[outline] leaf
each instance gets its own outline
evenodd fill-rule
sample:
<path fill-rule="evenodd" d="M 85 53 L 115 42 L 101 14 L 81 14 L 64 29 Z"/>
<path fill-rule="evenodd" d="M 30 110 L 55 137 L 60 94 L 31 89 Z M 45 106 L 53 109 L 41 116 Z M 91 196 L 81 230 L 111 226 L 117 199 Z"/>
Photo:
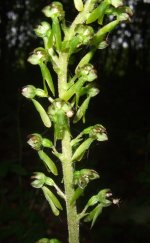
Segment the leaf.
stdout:
<path fill-rule="evenodd" d="M 75 161 L 79 161 L 81 156 L 83 156 L 86 151 L 87 150 L 88 150 L 91 144 L 94 140 L 93 138 L 89 138 L 86 140 L 78 147 L 73 155 L 72 159 L 73 163 Z"/>
<path fill-rule="evenodd" d="M 45 64 L 46 63 L 40 62 L 39 66 L 40 64 L 40 66 L 43 79 L 44 80 L 48 83 L 47 84 L 49 87 L 53 95 L 55 95 L 55 91 L 52 78 L 50 72 L 48 68 Z"/>
<path fill-rule="evenodd" d="M 87 97 L 79 108 L 74 118 L 73 123 L 77 123 L 83 116 L 83 122 L 85 122 L 85 118 L 84 117 L 89 104 L 90 98 L 91 97 Z"/>
<path fill-rule="evenodd" d="M 79 187 L 75 190 L 75 191 L 71 199 L 70 203 L 72 206 L 81 195 L 82 197 L 82 195 L 84 191 L 85 190 Z"/>
<path fill-rule="evenodd" d="M 42 120 L 45 126 L 49 128 L 50 126 L 51 128 L 51 123 L 50 119 L 47 114 L 46 112 L 39 102 L 34 99 L 31 99 L 36 109 L 39 113 Z"/>
<path fill-rule="evenodd" d="M 59 210 L 62 210 L 62 207 L 60 203 L 56 197 L 47 187 L 43 186 L 42 189 L 45 196 L 45 197 L 49 203 L 50 206 L 54 214 L 57 216 L 59 215 Z"/>
<path fill-rule="evenodd" d="M 96 48 L 92 48 L 94 49 L 90 49 L 92 50 L 88 52 L 80 61 L 77 66 L 75 70 L 75 74 L 77 70 L 82 67 L 89 63 L 93 56 L 96 50 Z"/>
<path fill-rule="evenodd" d="M 111 0 L 111 4 L 116 8 L 121 7 L 123 4 L 123 0 Z"/>
<path fill-rule="evenodd" d="M 61 48 L 61 41 L 62 43 L 61 36 L 61 31 L 59 21 L 57 17 L 55 18 L 53 18 L 52 29 L 53 34 L 55 38 L 56 46 L 56 48 L 59 52 Z"/>
<path fill-rule="evenodd" d="M 102 212 L 103 207 L 101 206 L 103 205 L 99 204 L 84 218 L 85 223 L 86 222 L 92 221 L 91 228 L 92 228 L 97 218 Z"/>
<path fill-rule="evenodd" d="M 94 38 L 93 40 L 93 44 L 96 45 L 97 45 L 101 42 L 102 42 L 106 34 L 113 30 L 118 24 L 119 22 L 118 18 L 117 20 L 115 20 L 109 23 L 103 27 L 96 33 Z"/>
<path fill-rule="evenodd" d="M 97 8 L 93 10 L 89 16 L 86 21 L 86 24 L 88 24 L 92 23 L 98 19 L 100 25 L 101 23 L 102 25 L 104 15 L 106 10 L 110 4 L 108 0 L 104 0 Z"/>
<path fill-rule="evenodd" d="M 74 0 L 74 3 L 75 7 L 79 12 L 83 10 L 84 4 L 83 6 L 83 1 L 81 0 Z"/>
<path fill-rule="evenodd" d="M 38 153 L 40 158 L 45 164 L 48 168 L 54 175 L 58 175 L 57 167 L 56 166 L 52 160 L 50 158 L 43 150 L 39 150 Z"/>

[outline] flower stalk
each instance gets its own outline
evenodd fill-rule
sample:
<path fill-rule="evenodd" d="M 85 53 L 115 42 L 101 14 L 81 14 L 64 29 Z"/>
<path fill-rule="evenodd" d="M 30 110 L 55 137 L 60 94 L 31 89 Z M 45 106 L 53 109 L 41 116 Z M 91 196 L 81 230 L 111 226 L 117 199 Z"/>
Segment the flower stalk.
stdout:
<path fill-rule="evenodd" d="M 80 243 L 79 230 L 80 219 L 82 219 L 86 222 L 91 222 L 91 228 L 104 208 L 116 203 L 116 199 L 113 198 L 110 189 L 101 189 L 96 195 L 92 195 L 80 213 L 77 208 L 77 202 L 90 182 L 101 177 L 94 169 L 85 168 L 80 170 L 76 170 L 76 163 L 80 162 L 92 144 L 96 141 L 102 142 L 108 140 L 107 133 L 105 127 L 100 124 L 93 125 L 86 128 L 73 139 L 71 130 L 74 124 L 82 120 L 85 124 L 86 113 L 93 97 L 97 95 L 99 91 L 95 84 L 95 79 L 98 77 L 96 71 L 91 63 L 91 61 L 97 49 L 103 49 L 108 46 L 107 39 L 110 32 L 119 24 L 123 21 L 129 20 L 132 13 L 129 7 L 123 6 L 123 0 L 85 0 L 74 0 L 75 9 L 79 12 L 70 26 L 66 26 L 65 13 L 62 3 L 54 1 L 49 5 L 45 7 L 42 11 L 49 21 L 42 21 L 40 25 L 35 28 L 35 32 L 38 37 L 42 38 L 44 47 L 39 47 L 35 49 L 28 59 L 31 64 L 38 65 L 41 71 L 43 88 L 37 88 L 31 84 L 22 88 L 22 95 L 30 101 L 31 101 L 46 129 L 53 129 L 54 133 L 53 141 L 36 132 L 30 135 L 27 143 L 36 151 L 46 170 L 48 176 L 41 172 L 35 172 L 32 178 L 33 180 L 31 184 L 34 188 L 41 190 L 51 209 L 55 216 L 58 216 L 63 209 L 61 202 L 62 198 L 66 204 L 66 208 L 68 232 L 68 243 Z M 80 51 L 81 59 L 74 69 L 73 77 L 69 76 L 69 71 L 71 63 L 71 57 L 77 55 Z M 49 242 L 61 243 L 60 240 L 43 238 L 36 242 L 40 243 Z M 59 187 L 55 182 L 55 176 L 63 177 L 63 188 Z M 59 175 L 57 165 L 53 159 L 54 155 L 62 166 L 62 175 Z M 57 86 L 51 73 L 51 68 L 57 74 Z M 47 107 L 42 104 L 42 99 L 46 99 L 50 103 Z M 87 48 L 87 52 L 83 57 L 82 50 L 85 45 Z M 61 143 L 61 151 L 57 150 L 58 139 Z M 95 22 L 96 28 L 91 24 Z"/>

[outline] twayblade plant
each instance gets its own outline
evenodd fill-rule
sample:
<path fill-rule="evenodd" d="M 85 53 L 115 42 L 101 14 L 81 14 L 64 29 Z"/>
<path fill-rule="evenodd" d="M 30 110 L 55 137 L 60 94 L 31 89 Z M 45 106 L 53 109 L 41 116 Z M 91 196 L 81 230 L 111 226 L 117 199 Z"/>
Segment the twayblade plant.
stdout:
<path fill-rule="evenodd" d="M 63 199 L 66 205 L 68 232 L 68 243 L 79 243 L 79 225 L 81 219 L 87 222 L 91 222 L 91 226 L 93 226 L 97 218 L 105 207 L 117 202 L 117 199 L 113 199 L 110 189 L 100 189 L 97 194 L 92 195 L 81 212 L 78 212 L 76 204 L 88 185 L 91 181 L 99 178 L 99 174 L 93 169 L 85 168 L 80 170 L 76 170 L 76 163 L 80 164 L 83 157 L 94 141 L 104 141 L 108 139 L 105 127 L 100 124 L 96 124 L 86 128 L 82 131 L 74 138 L 71 131 L 74 124 L 82 120 L 85 124 L 85 116 L 91 99 L 97 95 L 99 91 L 94 82 L 97 78 L 97 74 L 91 62 L 91 60 L 96 50 L 108 47 L 108 34 L 121 22 L 130 20 L 132 13 L 131 9 L 123 4 L 123 0 L 74 0 L 74 4 L 78 14 L 70 26 L 66 25 L 65 14 L 62 3 L 54 1 L 42 10 L 48 21 L 44 21 L 34 29 L 37 36 L 43 39 L 44 46 L 35 49 L 28 59 L 31 64 L 39 66 L 42 76 L 42 89 L 32 85 L 28 85 L 22 89 L 22 94 L 32 102 L 39 115 L 44 126 L 48 129 L 54 129 L 54 137 L 53 141 L 36 132 L 30 135 L 28 143 L 37 153 L 44 165 L 47 171 L 47 175 L 41 172 L 34 172 L 32 184 L 32 186 L 43 191 L 44 196 L 48 202 L 53 213 L 57 216 L 63 210 L 62 203 Z M 72 77 L 69 72 L 72 60 L 72 56 L 76 57 L 77 55 L 81 55 L 81 59 L 74 69 Z M 55 182 L 55 176 L 58 176 L 57 164 L 59 163 L 62 165 L 62 174 L 58 177 L 63 184 L 61 189 Z M 40 243 L 59 243 L 60 241 L 56 239 L 48 239 L 44 238 L 38 241 Z M 48 107 L 42 106 L 42 99 L 47 99 L 49 103 Z M 55 81 L 51 74 L 52 68 L 57 77 Z M 57 163 L 52 160 L 51 153 L 56 157 Z M 61 143 L 61 150 L 58 150 L 58 139 Z M 87 50 L 87 52 L 83 57 L 82 50 Z"/>

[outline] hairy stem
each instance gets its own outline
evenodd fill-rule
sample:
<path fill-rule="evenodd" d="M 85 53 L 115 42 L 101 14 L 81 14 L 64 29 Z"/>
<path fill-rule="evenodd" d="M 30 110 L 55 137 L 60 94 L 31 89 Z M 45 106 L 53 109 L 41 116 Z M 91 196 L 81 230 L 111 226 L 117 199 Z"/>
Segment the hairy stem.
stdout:
<path fill-rule="evenodd" d="M 79 224 L 76 206 L 76 204 L 71 205 L 71 199 L 74 193 L 73 182 L 73 165 L 71 161 L 72 156 L 71 137 L 70 133 L 66 129 L 64 136 L 62 140 L 62 151 L 63 159 L 62 163 L 63 177 L 65 191 L 66 201 L 67 221 L 68 227 L 69 239 L 69 243 L 79 243 Z M 61 98 L 66 88 L 67 84 L 68 61 L 68 57 L 67 53 L 63 53 L 59 60 L 60 70 L 58 77 L 58 82 L 59 98 Z"/>

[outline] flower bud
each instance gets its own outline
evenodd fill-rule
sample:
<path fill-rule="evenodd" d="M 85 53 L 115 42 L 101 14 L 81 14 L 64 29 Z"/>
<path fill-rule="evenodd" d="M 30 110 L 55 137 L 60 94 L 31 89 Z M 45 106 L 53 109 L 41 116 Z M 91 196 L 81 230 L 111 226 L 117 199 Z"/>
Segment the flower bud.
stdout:
<path fill-rule="evenodd" d="M 51 105 L 50 105 L 48 109 L 48 113 L 51 117 L 52 116 L 56 114 L 60 111 L 64 112 L 68 117 L 71 117 L 73 114 L 72 110 L 70 109 L 72 108 L 70 103 L 65 101 L 58 98 L 59 99 L 55 99 Z M 72 112 L 72 114 L 70 113 Z"/>
<path fill-rule="evenodd" d="M 88 91 L 88 95 L 91 97 L 92 97 L 96 96 L 99 92 L 99 89 L 95 87 L 91 87 Z"/>
<path fill-rule="evenodd" d="M 78 77 L 82 76 L 85 80 L 90 82 L 96 79 L 97 77 L 96 71 L 93 66 L 92 64 L 87 64 L 81 67 L 78 67 L 77 71 L 76 69 L 76 74 Z"/>
<path fill-rule="evenodd" d="M 36 88 L 32 85 L 28 85 L 22 88 L 22 95 L 27 98 L 30 99 L 34 98 L 36 94 Z"/>
<path fill-rule="evenodd" d="M 30 178 L 35 179 L 31 184 L 32 186 L 36 188 L 40 188 L 44 185 L 45 181 L 46 178 L 44 174 L 40 172 L 36 172 L 33 174 L 35 175 Z"/>
<path fill-rule="evenodd" d="M 89 136 L 99 141 L 103 141 L 108 140 L 107 133 L 106 135 L 106 130 L 102 125 L 98 124 L 97 124 L 92 127 L 91 128 L 89 132 Z"/>
<path fill-rule="evenodd" d="M 41 149 L 42 145 L 42 136 L 39 134 L 36 133 L 34 134 L 29 135 L 29 140 L 27 142 L 32 148 L 38 151 Z"/>
<path fill-rule="evenodd" d="M 43 138 L 42 141 L 42 146 L 44 147 L 51 148 L 53 145 L 52 141 L 46 138 Z"/>
<path fill-rule="evenodd" d="M 52 2 L 51 4 L 43 8 L 42 12 L 44 13 L 46 17 L 54 18 L 56 17 L 60 19 L 61 20 L 63 19 L 65 14 L 63 9 L 63 5 L 59 2 Z"/>
<path fill-rule="evenodd" d="M 88 42 L 93 38 L 94 34 L 94 31 L 92 27 L 90 26 L 80 24 L 76 27 L 75 31 L 79 37 L 81 42 L 81 44 L 85 45 L 90 43 Z"/>
<path fill-rule="evenodd" d="M 39 37 L 43 37 L 47 36 L 48 32 L 50 31 L 51 27 L 49 23 L 45 21 L 41 22 L 41 24 L 37 26 L 34 30 L 37 36 Z"/>
<path fill-rule="evenodd" d="M 36 48 L 33 53 L 34 54 L 31 54 L 27 60 L 29 61 L 27 62 L 29 62 L 33 65 L 37 65 L 41 63 L 39 62 L 43 62 L 47 60 L 47 54 L 44 48 Z"/>

